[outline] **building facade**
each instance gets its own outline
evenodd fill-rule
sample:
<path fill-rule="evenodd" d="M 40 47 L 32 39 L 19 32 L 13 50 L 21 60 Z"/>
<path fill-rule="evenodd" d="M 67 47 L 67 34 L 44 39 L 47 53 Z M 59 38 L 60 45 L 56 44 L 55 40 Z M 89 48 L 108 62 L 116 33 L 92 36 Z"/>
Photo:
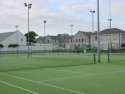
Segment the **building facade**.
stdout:
<path fill-rule="evenodd" d="M 26 37 L 19 31 L 14 31 L 16 32 L 12 32 L 0 33 L 0 44 L 4 45 L 5 46 L 12 44 L 25 45 L 26 45 Z"/>
<path fill-rule="evenodd" d="M 86 45 L 87 46 L 91 45 L 91 47 L 93 46 L 97 47 L 97 32 L 92 33 L 92 32 L 79 31 L 74 35 L 70 36 L 67 34 L 59 34 L 56 36 L 50 36 L 42 37 L 37 39 L 37 43 L 46 44 L 51 44 L 58 45 L 58 47 L 66 49 L 75 49 L 76 46 Z M 116 49 L 122 49 L 124 47 L 125 43 L 125 31 L 115 28 L 111 28 L 113 29 L 107 29 L 100 31 L 100 46 L 101 50 Z"/>
<path fill-rule="evenodd" d="M 106 29 L 101 31 L 100 34 L 100 47 L 102 50 L 115 49 L 122 49 L 123 47 L 121 46 L 125 44 L 125 31 L 115 28 L 111 28 L 113 29 Z M 96 32 L 92 34 L 91 37 L 91 45 L 97 46 L 97 32 Z"/>

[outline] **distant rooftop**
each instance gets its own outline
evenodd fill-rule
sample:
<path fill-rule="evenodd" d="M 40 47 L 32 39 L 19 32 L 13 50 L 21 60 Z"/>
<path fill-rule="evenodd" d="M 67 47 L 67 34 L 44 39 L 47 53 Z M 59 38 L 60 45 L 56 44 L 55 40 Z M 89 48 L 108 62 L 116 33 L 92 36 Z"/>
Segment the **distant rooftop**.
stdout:
<path fill-rule="evenodd" d="M 0 33 L 0 42 L 4 40 L 16 32 L 15 30 L 14 32 L 12 32 Z"/>

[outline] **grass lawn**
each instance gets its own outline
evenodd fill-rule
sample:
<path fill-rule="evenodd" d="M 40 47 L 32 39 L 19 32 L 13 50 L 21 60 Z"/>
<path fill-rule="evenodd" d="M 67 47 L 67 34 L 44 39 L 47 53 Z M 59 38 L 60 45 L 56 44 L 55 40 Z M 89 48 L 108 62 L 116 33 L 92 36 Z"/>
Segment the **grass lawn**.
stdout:
<path fill-rule="evenodd" d="M 65 53 L 59 53 L 61 54 L 54 53 L 56 54 L 48 54 L 44 55 L 34 54 L 31 56 L 33 57 L 28 59 L 26 55 L 2 55 L 0 59 L 0 94 L 125 94 L 125 88 L 124 90 L 125 84 L 125 56 L 121 54 L 111 54 L 111 62 L 109 65 L 107 62 L 107 55 L 102 53 L 101 58 L 101 64 L 93 64 L 93 55 L 91 54 L 82 55 Z"/>

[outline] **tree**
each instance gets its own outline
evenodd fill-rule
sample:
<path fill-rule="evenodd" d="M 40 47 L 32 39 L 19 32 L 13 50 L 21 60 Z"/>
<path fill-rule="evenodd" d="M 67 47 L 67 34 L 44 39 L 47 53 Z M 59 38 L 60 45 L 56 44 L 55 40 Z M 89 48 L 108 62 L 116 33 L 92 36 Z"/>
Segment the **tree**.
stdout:
<path fill-rule="evenodd" d="M 39 35 L 37 34 L 33 31 L 29 31 L 31 32 L 26 33 L 25 34 L 27 41 L 28 43 L 28 33 L 29 33 L 29 44 L 31 44 L 31 42 L 34 43 L 36 42 L 36 37 Z"/>
<path fill-rule="evenodd" d="M 4 47 L 3 44 L 0 44 L 0 48 L 3 48 Z"/>

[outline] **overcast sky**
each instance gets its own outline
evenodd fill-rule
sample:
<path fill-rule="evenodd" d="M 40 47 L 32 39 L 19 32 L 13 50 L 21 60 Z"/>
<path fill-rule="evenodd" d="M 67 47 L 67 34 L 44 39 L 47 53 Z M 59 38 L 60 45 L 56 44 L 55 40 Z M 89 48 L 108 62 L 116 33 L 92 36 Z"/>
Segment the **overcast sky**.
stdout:
<path fill-rule="evenodd" d="M 91 31 L 91 25 L 92 17 L 90 12 L 88 11 L 93 10 L 97 11 L 96 2 L 97 4 L 97 0 L 0 0 L 0 33 L 3 32 L 11 32 L 16 30 L 15 27 L 15 25 L 19 25 L 19 29 L 23 34 L 27 32 L 27 14 L 28 12 L 26 7 L 24 7 L 24 3 L 31 3 L 33 4 L 31 9 L 30 10 L 30 30 L 33 31 L 34 31 L 41 36 L 43 36 L 44 32 L 43 25 L 44 27 L 43 22 L 45 20 L 47 20 L 46 27 L 46 35 L 56 35 L 59 33 L 66 33 L 71 34 L 71 31 L 70 24 L 73 24 L 73 34 L 74 34 L 80 30 L 81 31 Z M 118 28 L 124 30 L 125 30 L 125 1 L 123 0 L 110 0 L 111 4 L 111 10 L 112 26 L 114 28 Z M 109 23 L 107 19 L 109 18 L 110 9 L 109 8 L 109 0 L 100 0 L 100 26 L 101 31 L 103 29 L 109 28 Z M 96 21 L 97 15 L 95 12 L 95 30 L 97 30 L 97 25 L 96 27 L 97 22 Z"/>

